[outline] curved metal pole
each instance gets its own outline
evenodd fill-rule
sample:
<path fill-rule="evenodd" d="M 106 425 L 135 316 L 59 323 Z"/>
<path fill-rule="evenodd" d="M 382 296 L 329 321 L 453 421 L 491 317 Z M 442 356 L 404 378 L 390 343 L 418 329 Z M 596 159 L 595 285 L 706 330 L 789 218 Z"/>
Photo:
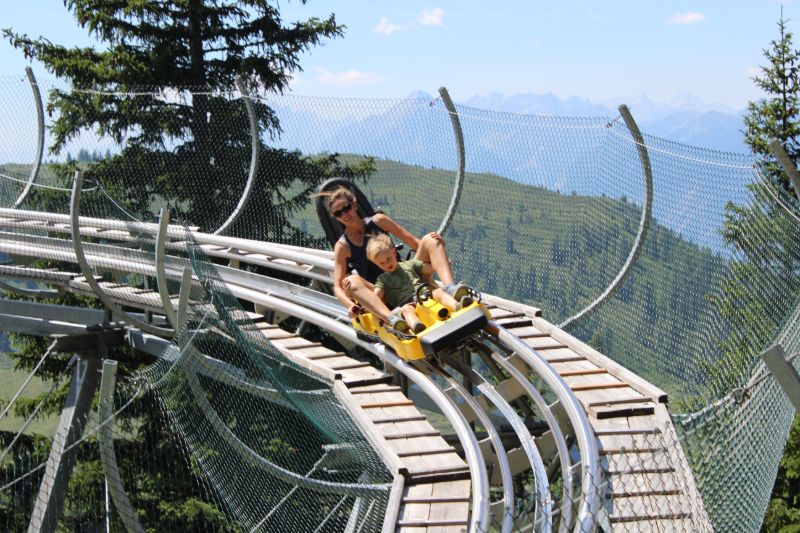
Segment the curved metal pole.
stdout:
<path fill-rule="evenodd" d="M 25 71 L 32 89 L 37 112 L 37 119 L 38 131 L 36 157 L 27 183 L 20 195 L 15 202 L 13 207 L 17 208 L 23 203 L 29 193 L 38 174 L 40 168 L 43 155 L 45 135 L 44 124 L 44 114 L 42 100 L 40 91 L 32 70 L 30 67 L 26 67 Z"/>
<path fill-rule="evenodd" d="M 60 293 L 58 291 L 46 290 L 39 290 L 16 287 L 2 281 L 0 281 L 0 289 L 10 293 L 12 293 L 31 298 L 54 298 L 58 297 Z"/>
<path fill-rule="evenodd" d="M 640 220 L 638 232 L 632 248 L 626 261 L 617 275 L 603 293 L 581 311 L 559 324 L 559 328 L 564 329 L 588 315 L 607 300 L 621 285 L 629 273 L 641 252 L 646 238 L 651 220 L 653 193 L 653 182 L 652 171 L 648 153 L 643 137 L 631 114 L 626 105 L 622 104 L 618 108 L 635 142 L 643 171 L 645 190 L 645 200 Z"/>
<path fill-rule="evenodd" d="M 117 362 L 112 360 L 105 360 L 102 369 L 99 400 L 98 404 L 99 420 L 101 425 L 98 442 L 100 451 L 100 455 L 105 477 L 109 487 L 109 491 L 125 528 L 130 532 L 144 532 L 124 488 L 119 471 L 115 453 L 111 418 L 114 392 L 116 381 Z"/>
<path fill-rule="evenodd" d="M 495 322 L 490 322 L 490 328 L 497 331 L 497 337 L 502 346 L 515 352 L 550 388 L 564 407 L 568 418 L 573 426 L 580 453 L 582 469 L 581 483 L 582 493 L 582 503 L 580 507 L 576 529 L 580 531 L 594 531 L 595 517 L 600 507 L 599 492 L 601 477 L 598 448 L 592 428 L 580 403 L 561 377 L 545 359 L 529 346 Z"/>
<path fill-rule="evenodd" d="M 543 397 L 526 376 L 509 361 L 498 354 L 493 353 L 492 357 L 494 361 L 519 383 L 522 388 L 531 398 L 539 409 L 552 432 L 559 456 L 562 473 L 562 486 L 563 498 L 559 531 L 566 532 L 572 517 L 573 488 L 570 477 L 571 473 L 571 467 L 568 447 L 565 438 L 551 409 Z"/>
<path fill-rule="evenodd" d="M 156 270 L 156 281 L 158 291 L 166 317 L 175 329 L 178 330 L 177 319 L 177 314 L 173 308 L 168 289 L 165 267 L 166 257 L 165 246 L 170 216 L 168 208 L 162 208 L 160 213 L 158 230 L 156 236 L 155 256 Z"/>
<path fill-rule="evenodd" d="M 217 229 L 212 233 L 216 235 L 222 234 L 225 231 L 237 220 L 241 213 L 251 194 L 258 169 L 258 164 L 260 148 L 258 123 L 251 97 L 246 88 L 240 76 L 236 76 L 235 81 L 237 87 L 242 95 L 249 118 L 251 135 L 251 160 L 248 179 L 243 192 L 236 207 L 227 220 Z"/>
<path fill-rule="evenodd" d="M 87 283 L 98 297 L 109 310 L 123 320 L 146 332 L 159 336 L 170 337 L 174 335 L 175 330 L 157 327 L 135 318 L 127 313 L 107 296 L 94 278 L 94 274 L 86 259 L 81 239 L 79 222 L 80 208 L 80 198 L 83 181 L 83 171 L 77 171 L 74 178 L 70 207 L 71 229 L 75 256 L 80 269 Z"/>
<path fill-rule="evenodd" d="M 443 378 L 447 383 L 464 401 L 474 413 L 486 431 L 495 451 L 500 469 L 503 488 L 504 512 L 501 533 L 508 533 L 513 530 L 514 498 L 513 478 L 509 465 L 507 453 L 498 432 L 487 413 L 483 410 L 475 399 L 461 384 L 442 368 L 432 362 L 428 362 L 428 366 L 434 369 L 437 375 Z M 489 397 L 493 403 L 495 398 Z"/>
<path fill-rule="evenodd" d="M 445 87 L 440 87 L 439 92 L 443 102 L 450 116 L 455 138 L 458 161 L 458 166 L 453 193 L 446 215 L 437 231 L 440 235 L 444 235 L 451 223 L 457 208 L 463 186 L 465 171 L 465 152 L 463 134 L 457 111 Z"/>
<path fill-rule="evenodd" d="M 781 165 L 788 176 L 793 186 L 796 195 L 800 198 L 800 175 L 797 169 L 791 159 L 777 139 L 772 139 L 769 144 L 770 149 Z"/>
<path fill-rule="evenodd" d="M 182 275 L 182 279 L 180 287 L 178 304 L 176 314 L 176 321 L 174 325 L 176 332 L 184 328 L 186 324 L 188 315 L 188 309 L 189 299 L 191 291 L 193 272 L 192 267 L 185 267 Z"/>
<path fill-rule="evenodd" d="M 191 390 L 193 398 L 198 403 L 203 414 L 220 437 L 239 454 L 241 458 L 256 467 L 262 469 L 270 475 L 291 485 L 318 492 L 342 495 L 352 495 L 356 494 L 369 495 L 376 491 L 389 491 L 392 484 L 382 484 L 364 485 L 349 483 L 340 483 L 310 478 L 286 469 L 266 459 L 242 441 L 219 416 L 214 408 L 207 398 L 195 373 L 187 364 L 194 358 L 202 355 L 193 347 L 188 345 L 185 349 L 192 354 L 191 358 L 182 360 L 186 378 Z"/>

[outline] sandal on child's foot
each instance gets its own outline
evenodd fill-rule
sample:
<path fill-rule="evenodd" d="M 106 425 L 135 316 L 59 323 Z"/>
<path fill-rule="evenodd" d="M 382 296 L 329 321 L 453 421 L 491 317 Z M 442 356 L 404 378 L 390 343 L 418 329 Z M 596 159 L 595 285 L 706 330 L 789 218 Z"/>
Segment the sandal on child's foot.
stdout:
<path fill-rule="evenodd" d="M 456 311 L 460 310 L 473 304 L 474 302 L 473 298 L 471 294 L 466 294 L 460 298 L 460 299 L 457 303 L 456 307 Z"/>
<path fill-rule="evenodd" d="M 387 320 L 387 324 L 392 328 L 402 333 L 408 332 L 409 328 L 407 322 L 403 319 L 401 313 L 400 308 L 396 308 L 389 316 Z"/>
<path fill-rule="evenodd" d="M 480 301 L 480 293 L 473 288 L 462 282 L 455 284 L 449 284 L 444 287 L 445 291 L 457 302 L 460 302 L 464 297 L 469 296 L 472 301 Z"/>

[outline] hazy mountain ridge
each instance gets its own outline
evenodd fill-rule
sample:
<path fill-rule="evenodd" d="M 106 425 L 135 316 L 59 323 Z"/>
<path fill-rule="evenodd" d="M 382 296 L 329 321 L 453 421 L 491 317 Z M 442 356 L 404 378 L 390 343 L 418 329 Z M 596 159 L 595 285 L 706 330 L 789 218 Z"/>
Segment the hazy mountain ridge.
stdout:
<path fill-rule="evenodd" d="M 616 98 L 597 103 L 575 96 L 563 99 L 549 93 L 539 95 L 532 93 L 505 96 L 499 93 L 492 93 L 485 95 L 476 95 L 458 103 L 466 106 L 513 113 L 535 114 L 561 116 L 615 117 L 618 113 L 619 104 L 626 104 L 643 132 L 677 142 L 728 152 L 747 153 L 748 149 L 743 140 L 743 110 L 737 110 L 723 104 L 707 103 L 688 93 L 682 93 L 669 102 L 654 102 L 644 95 L 636 97 Z"/>

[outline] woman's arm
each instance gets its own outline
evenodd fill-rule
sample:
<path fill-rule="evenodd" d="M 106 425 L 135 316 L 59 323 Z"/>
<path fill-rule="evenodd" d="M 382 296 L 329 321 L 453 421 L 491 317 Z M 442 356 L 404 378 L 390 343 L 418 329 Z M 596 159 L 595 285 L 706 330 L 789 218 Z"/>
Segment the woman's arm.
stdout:
<path fill-rule="evenodd" d="M 342 241 L 337 241 L 334 247 L 334 261 L 333 288 L 335 296 L 349 309 L 353 307 L 355 303 L 349 296 L 347 291 L 344 285 L 344 281 L 347 276 L 347 262 L 349 258 L 349 249 Z"/>
<path fill-rule="evenodd" d="M 413 250 L 417 250 L 419 246 L 419 240 L 413 235 L 387 215 L 380 213 L 374 216 L 373 220 L 378 227 L 400 239 L 402 241 Z"/>

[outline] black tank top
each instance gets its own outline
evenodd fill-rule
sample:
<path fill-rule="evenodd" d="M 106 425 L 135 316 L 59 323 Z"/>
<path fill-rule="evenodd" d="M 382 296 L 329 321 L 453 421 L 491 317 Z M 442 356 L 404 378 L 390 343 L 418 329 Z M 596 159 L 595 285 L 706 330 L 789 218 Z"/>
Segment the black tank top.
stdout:
<path fill-rule="evenodd" d="M 387 233 L 374 223 L 372 217 L 365 217 L 365 232 L 363 246 L 356 246 L 344 234 L 339 238 L 349 246 L 350 252 L 349 267 L 355 270 L 361 277 L 373 284 L 377 278 L 383 271 L 375 264 L 367 259 L 366 252 L 366 246 L 370 236 L 374 234 L 385 234 Z"/>

